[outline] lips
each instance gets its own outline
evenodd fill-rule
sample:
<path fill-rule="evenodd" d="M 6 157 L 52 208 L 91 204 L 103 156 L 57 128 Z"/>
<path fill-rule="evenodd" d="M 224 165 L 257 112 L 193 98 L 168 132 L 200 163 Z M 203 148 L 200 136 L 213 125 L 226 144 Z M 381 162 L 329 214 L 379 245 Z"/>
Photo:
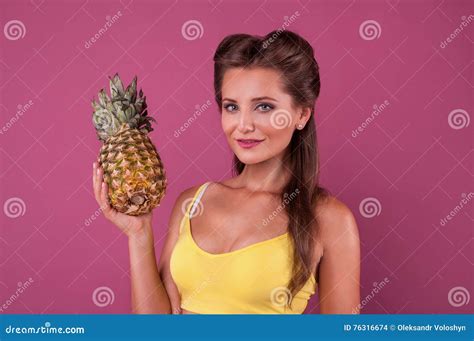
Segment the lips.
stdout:
<path fill-rule="evenodd" d="M 237 139 L 238 144 L 243 148 L 251 148 L 261 143 L 264 140 L 252 139 Z"/>

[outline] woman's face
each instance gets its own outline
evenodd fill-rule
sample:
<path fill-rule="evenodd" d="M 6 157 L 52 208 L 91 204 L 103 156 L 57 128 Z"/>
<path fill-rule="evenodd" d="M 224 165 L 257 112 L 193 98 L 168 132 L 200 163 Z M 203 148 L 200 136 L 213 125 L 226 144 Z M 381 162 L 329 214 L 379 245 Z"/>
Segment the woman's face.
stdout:
<path fill-rule="evenodd" d="M 265 68 L 233 68 L 226 71 L 224 75 L 222 89 L 222 113 L 221 118 L 223 130 L 231 148 L 241 162 L 248 164 L 258 163 L 279 155 L 286 149 L 298 124 L 305 125 L 310 116 L 310 109 L 304 110 L 294 107 L 291 96 L 284 92 L 279 72 Z M 250 140 L 254 140 L 261 141 L 252 144 Z M 249 140 L 250 144 L 240 140 Z"/>

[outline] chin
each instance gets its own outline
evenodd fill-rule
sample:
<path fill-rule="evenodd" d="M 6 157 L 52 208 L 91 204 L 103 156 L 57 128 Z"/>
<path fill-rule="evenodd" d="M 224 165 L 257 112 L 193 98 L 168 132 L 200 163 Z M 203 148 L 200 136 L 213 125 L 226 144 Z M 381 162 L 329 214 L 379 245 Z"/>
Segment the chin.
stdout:
<path fill-rule="evenodd" d="M 240 152 L 240 151 L 237 153 L 234 152 L 234 153 L 241 162 L 247 165 L 250 165 L 259 163 L 265 161 L 267 158 L 264 157 L 264 155 L 250 155 L 250 153 Z"/>
<path fill-rule="evenodd" d="M 240 161 L 241 162 L 246 165 L 250 165 L 257 164 L 261 161 L 251 159 L 249 158 L 242 158 L 238 157 Z"/>

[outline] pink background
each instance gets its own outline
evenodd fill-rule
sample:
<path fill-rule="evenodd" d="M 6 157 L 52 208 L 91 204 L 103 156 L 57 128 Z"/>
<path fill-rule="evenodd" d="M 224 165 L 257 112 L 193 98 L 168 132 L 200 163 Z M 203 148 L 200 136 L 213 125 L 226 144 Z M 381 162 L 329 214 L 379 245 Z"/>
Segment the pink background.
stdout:
<path fill-rule="evenodd" d="M 466 196 L 472 200 L 472 124 L 468 124 L 472 110 L 474 23 L 470 22 L 459 35 L 453 32 L 472 11 L 468 1 L 261 1 L 114 1 L 11 1 L 1 1 L 0 21 L 3 28 L 11 19 L 23 22 L 24 36 L 16 40 L 3 31 L 0 57 L 1 87 L 0 127 L 8 128 L 0 133 L 0 304 L 5 304 L 21 284 L 32 278 L 32 283 L 3 313 L 130 313 L 130 287 L 127 239 L 101 216 L 86 223 L 99 209 L 91 193 L 91 168 L 100 146 L 92 126 L 90 101 L 108 82 L 107 77 L 118 71 L 127 84 L 136 73 L 139 85 L 147 96 L 151 114 L 158 120 L 151 136 L 164 162 L 170 183 L 165 199 L 155 213 L 154 223 L 157 255 L 161 250 L 171 208 L 179 193 L 190 186 L 230 177 L 231 154 L 222 132 L 213 92 L 213 52 L 224 35 L 241 32 L 263 35 L 279 27 L 298 11 L 299 16 L 287 27 L 311 41 L 320 67 L 322 88 L 316 111 L 322 170 L 322 183 L 351 208 L 358 222 L 362 245 L 361 300 L 372 294 L 362 307 L 361 313 L 472 313 L 473 273 L 472 231 L 473 207 L 471 200 L 444 225 L 440 222 Z M 370 116 L 374 106 L 387 100 L 390 104 L 355 138 L 351 133 Z M 374 20 L 381 26 L 377 39 L 363 39 L 359 29 L 366 20 Z M 90 48 L 84 44 L 106 24 L 106 18 L 120 11 L 122 15 Z M 177 138 L 173 133 L 193 115 L 195 108 L 209 101 L 213 103 Z M 100 287 L 108 287 L 114 299 L 103 307 L 93 303 L 93 291 Z M 189 20 L 200 21 L 202 36 L 184 38 L 181 27 Z M 369 218 L 359 206 L 365 198 L 376 198 L 380 204 L 376 216 Z M 18 107 L 30 102 L 34 104 L 11 124 Z M 305 313 L 318 313 L 316 294 Z M 16 213 L 8 204 L 11 197 L 24 206 Z M 371 290 L 386 278 L 388 283 L 376 294 Z M 455 38 L 443 48 L 439 44 L 453 33 Z M 452 111 L 458 119 L 448 120 Z"/>

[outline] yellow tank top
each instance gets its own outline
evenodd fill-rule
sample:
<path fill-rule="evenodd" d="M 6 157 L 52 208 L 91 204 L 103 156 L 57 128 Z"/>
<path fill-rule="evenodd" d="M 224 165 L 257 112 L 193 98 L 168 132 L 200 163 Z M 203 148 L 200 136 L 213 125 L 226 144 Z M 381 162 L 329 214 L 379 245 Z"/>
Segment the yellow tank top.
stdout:
<path fill-rule="evenodd" d="M 171 255 L 170 262 L 170 268 L 171 274 L 181 296 L 181 308 L 195 313 L 208 314 L 302 314 L 311 295 L 315 293 L 316 283 L 314 275 L 310 277 L 304 286 L 293 299 L 291 310 L 284 306 L 291 294 L 287 287 L 291 274 L 292 245 L 288 233 L 229 252 L 217 254 L 210 253 L 202 249 L 197 245 L 192 237 L 190 219 L 193 215 L 201 197 L 210 182 L 206 182 L 196 192 L 180 224 L 179 236 Z"/>

